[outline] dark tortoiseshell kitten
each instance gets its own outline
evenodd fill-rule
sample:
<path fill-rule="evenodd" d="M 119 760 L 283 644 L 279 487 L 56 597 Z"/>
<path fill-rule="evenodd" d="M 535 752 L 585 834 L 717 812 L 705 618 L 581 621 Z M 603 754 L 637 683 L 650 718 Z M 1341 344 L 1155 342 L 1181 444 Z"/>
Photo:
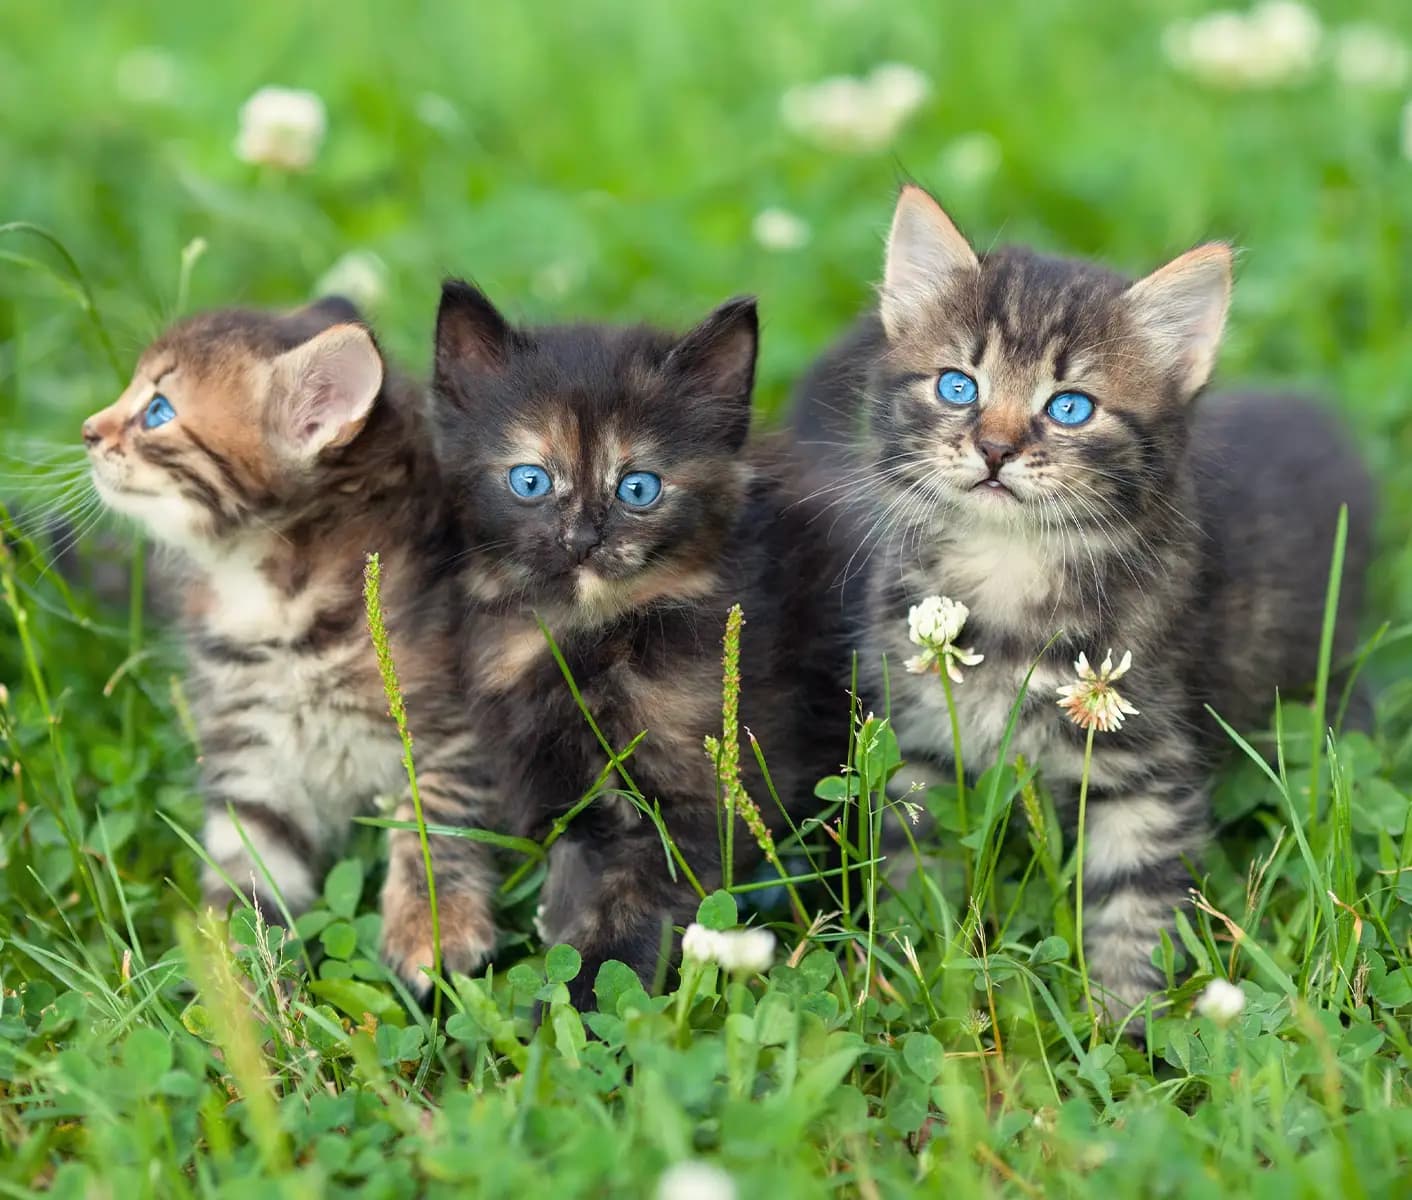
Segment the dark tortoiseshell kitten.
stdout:
<path fill-rule="evenodd" d="M 625 768 L 646 798 L 659 800 L 666 827 L 702 884 L 713 889 L 722 876 L 714 767 L 702 739 L 721 730 L 721 639 L 728 610 L 737 600 L 744 607 L 742 721 L 761 741 L 778 793 L 795 809 L 808 805 L 816 779 L 836 769 L 846 745 L 847 705 L 839 604 L 824 597 L 837 569 L 806 507 L 796 504 L 786 461 L 747 448 L 758 324 L 753 300 L 727 302 L 683 338 L 645 327 L 512 328 L 480 292 L 454 281 L 444 288 L 437 328 L 435 389 L 442 470 L 463 522 L 465 598 L 477 614 L 467 647 L 467 674 L 485 744 L 495 750 L 511 828 L 539 837 L 596 783 L 608 761 L 553 661 L 535 615 L 549 627 L 603 735 L 617 749 L 647 731 Z M 571 988 L 576 1004 L 588 1005 L 599 964 L 618 958 L 652 981 L 669 926 L 691 920 L 697 899 L 680 877 L 673 880 L 658 831 L 630 802 L 604 790 L 553 847 L 542 907 L 542 933 L 580 949 L 585 965 Z M 753 843 L 742 827 L 734 841 L 737 879 L 752 866 Z M 768 818 L 778 818 L 752 762 L 745 781 Z"/>
<path fill-rule="evenodd" d="M 417 745 L 421 794 L 431 823 L 483 824 L 485 791 L 478 781 L 477 751 L 453 670 L 460 612 L 451 571 L 454 529 L 439 494 L 421 390 L 386 370 L 375 342 L 350 305 L 332 298 L 286 316 L 234 309 L 199 315 L 172 328 L 143 353 L 130 387 L 82 427 L 97 489 L 111 508 L 138 521 L 171 551 L 162 565 L 181 597 L 189 690 L 201 742 L 201 783 L 206 804 L 205 848 L 218 869 L 206 873 L 207 898 L 223 906 L 230 898 L 227 882 L 265 895 L 264 913 L 274 915 L 269 883 L 245 846 L 246 839 L 295 914 L 315 897 L 323 867 L 376 795 L 406 791 L 399 738 L 391 722 L 366 624 L 361 589 L 365 554 L 382 555 L 383 602 Z M 448 969 L 470 970 L 492 950 L 494 939 L 488 864 L 475 842 L 441 837 L 433 842 L 443 948 Z M 415 832 L 393 832 L 383 904 L 385 954 L 410 984 L 426 987 L 421 968 L 433 962 L 423 863 Z"/>
<path fill-rule="evenodd" d="M 934 676 L 907 673 L 909 608 L 933 593 L 956 598 L 971 610 L 959 644 L 985 656 L 954 689 L 965 762 L 982 768 L 994 761 L 1025 672 L 1053 635 L 1063 632 L 1036 668 L 1010 750 L 1037 765 L 1062 804 L 1076 799 L 1086 736 L 1055 702 L 1081 652 L 1096 665 L 1111 648 L 1134 659 L 1118 690 L 1140 713 L 1094 740 L 1085 877 L 1087 962 L 1118 1019 L 1162 984 L 1151 955 L 1192 881 L 1190 868 L 1208 833 L 1207 778 L 1224 736 L 1203 709 L 1207 702 L 1239 728 L 1265 720 L 1276 692 L 1307 686 L 1315 676 L 1326 579 L 1339 506 L 1350 505 L 1349 541 L 1335 659 L 1351 648 L 1369 546 L 1372 503 L 1366 472 L 1335 423 L 1315 408 L 1287 397 L 1227 396 L 1196 402 L 1216 359 L 1230 292 L 1230 252 L 1223 244 L 1199 247 L 1135 284 L 1098 266 L 1006 247 L 979 257 L 931 197 L 911 186 L 900 197 L 891 233 L 880 306 L 815 367 L 802 389 L 799 424 L 803 438 L 852 441 L 857 414 L 874 522 L 854 564 L 870 559 L 862 621 L 874 689 L 882 656 L 889 661 L 893 720 L 908 763 L 950 773 L 953 759 L 946 699 Z"/>

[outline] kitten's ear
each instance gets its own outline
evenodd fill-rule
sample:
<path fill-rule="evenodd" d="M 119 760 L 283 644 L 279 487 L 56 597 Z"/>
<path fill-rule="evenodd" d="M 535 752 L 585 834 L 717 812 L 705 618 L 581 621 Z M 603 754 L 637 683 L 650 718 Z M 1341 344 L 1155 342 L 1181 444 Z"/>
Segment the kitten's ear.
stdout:
<path fill-rule="evenodd" d="M 277 438 L 290 454 L 301 461 L 310 461 L 326 448 L 345 445 L 360 433 L 382 388 L 385 364 L 367 329 L 359 325 L 339 323 L 276 358 L 273 363 L 273 405 L 268 419 Z"/>
<path fill-rule="evenodd" d="M 724 418 L 723 431 L 731 450 L 738 449 L 747 438 L 759 337 L 757 303 L 753 297 L 739 297 L 723 303 L 680 340 L 667 356 L 666 367 L 688 390 L 718 406 Z"/>
<path fill-rule="evenodd" d="M 1222 336 L 1232 288 L 1232 255 L 1230 247 L 1219 242 L 1197 247 L 1132 285 L 1127 292 L 1134 321 L 1169 369 L 1176 372 L 1186 393 L 1193 394 L 1206 383 L 1212 372 Z"/>
<path fill-rule="evenodd" d="M 885 330 L 894 337 L 910 315 L 926 302 L 946 278 L 958 272 L 979 271 L 979 261 L 972 247 L 934 198 L 921 187 L 910 184 L 903 187 L 899 197 L 888 239 L 884 279 L 881 291 L 880 312 Z"/>
<path fill-rule="evenodd" d="M 287 339 L 285 345 L 294 346 L 337 324 L 364 323 L 364 317 L 350 300 L 338 295 L 330 295 L 318 299 L 301 308 L 289 312 L 283 315 L 280 322 Z"/>
<path fill-rule="evenodd" d="M 463 281 L 450 279 L 444 282 L 436 326 L 435 364 L 438 376 L 445 376 L 452 368 L 469 366 L 497 372 L 505 366 L 515 341 L 515 332 L 483 292 Z"/>

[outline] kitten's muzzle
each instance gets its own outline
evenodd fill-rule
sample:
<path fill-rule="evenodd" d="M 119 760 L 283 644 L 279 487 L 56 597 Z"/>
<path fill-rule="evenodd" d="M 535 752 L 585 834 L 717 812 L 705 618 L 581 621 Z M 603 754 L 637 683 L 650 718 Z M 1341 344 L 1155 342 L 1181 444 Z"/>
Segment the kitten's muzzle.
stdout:
<path fill-rule="evenodd" d="M 977 446 L 983 457 L 992 479 L 998 478 L 999 472 L 1002 466 L 1016 457 L 1019 449 L 1012 443 L 981 439 L 977 441 Z"/>
<path fill-rule="evenodd" d="M 578 565 L 584 563 L 601 543 L 602 539 L 600 531 L 591 522 L 582 521 L 560 534 L 560 543 Z"/>
<path fill-rule="evenodd" d="M 94 419 L 90 418 L 84 421 L 81 431 L 83 443 L 87 448 L 91 449 L 101 441 L 103 436 L 95 424 Z"/>

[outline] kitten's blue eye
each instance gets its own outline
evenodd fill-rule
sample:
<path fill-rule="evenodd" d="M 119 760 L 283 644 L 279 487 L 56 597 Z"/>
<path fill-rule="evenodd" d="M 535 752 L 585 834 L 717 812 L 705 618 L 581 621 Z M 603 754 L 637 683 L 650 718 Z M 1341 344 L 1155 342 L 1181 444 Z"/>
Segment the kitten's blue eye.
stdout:
<path fill-rule="evenodd" d="M 939 398 L 945 402 L 957 406 L 967 406 L 976 402 L 978 395 L 978 386 L 972 377 L 958 370 L 951 369 L 942 372 L 937 383 L 937 393 Z"/>
<path fill-rule="evenodd" d="M 1083 424 L 1092 416 L 1095 406 L 1092 398 L 1082 392 L 1062 392 L 1052 397 L 1046 406 L 1045 412 L 1054 420 L 1062 425 L 1073 426 Z"/>
<path fill-rule="evenodd" d="M 661 494 L 662 484 L 660 477 L 650 472 L 631 472 L 623 477 L 617 489 L 617 496 L 624 503 L 633 507 L 644 508 L 653 504 Z"/>
<path fill-rule="evenodd" d="M 552 477 L 544 468 L 531 464 L 519 464 L 509 469 L 508 482 L 511 489 L 516 495 L 526 499 L 538 499 L 550 493 L 553 487 Z"/>
<path fill-rule="evenodd" d="M 159 393 L 153 396 L 146 409 L 143 418 L 143 424 L 145 428 L 152 429 L 168 423 L 175 418 L 176 414 L 174 408 L 167 398 Z"/>

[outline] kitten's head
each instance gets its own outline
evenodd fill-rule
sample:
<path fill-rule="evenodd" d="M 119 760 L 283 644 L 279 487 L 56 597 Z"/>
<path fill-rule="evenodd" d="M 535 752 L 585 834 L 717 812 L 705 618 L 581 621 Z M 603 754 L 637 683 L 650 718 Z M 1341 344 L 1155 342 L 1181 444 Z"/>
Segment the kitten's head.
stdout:
<path fill-rule="evenodd" d="M 888 344 L 873 378 L 870 421 L 885 479 L 927 495 L 944 509 L 980 521 L 1043 529 L 1114 528 L 1113 512 L 1139 509 L 1168 484 L 1185 450 L 1189 405 L 1211 374 L 1223 328 L 1231 285 L 1231 250 L 1222 244 L 1200 246 L 1136 283 L 1092 264 L 1044 257 L 1023 249 L 1003 248 L 979 257 L 932 197 L 911 185 L 901 193 L 891 231 L 879 310 Z"/>
<path fill-rule="evenodd" d="M 754 300 L 738 299 L 724 304 L 683 337 L 652 329 L 585 326 L 513 328 L 479 290 L 455 281 L 445 284 L 437 322 L 435 380 L 439 453 L 446 482 L 470 538 L 468 585 L 482 601 L 536 609 L 562 624 L 593 625 L 653 601 L 701 595 L 712 586 L 715 564 L 741 502 L 746 472 L 740 455 L 748 433 L 758 330 Z"/>
<path fill-rule="evenodd" d="M 384 367 L 373 339 L 348 302 L 332 298 L 285 315 L 243 310 L 217 311 L 192 317 L 163 334 L 141 355 L 132 382 L 115 402 L 84 421 L 83 433 L 97 490 L 111 508 L 136 519 L 162 541 L 189 549 L 271 522 L 317 493 L 337 459 L 364 427 L 382 388 Z"/>

